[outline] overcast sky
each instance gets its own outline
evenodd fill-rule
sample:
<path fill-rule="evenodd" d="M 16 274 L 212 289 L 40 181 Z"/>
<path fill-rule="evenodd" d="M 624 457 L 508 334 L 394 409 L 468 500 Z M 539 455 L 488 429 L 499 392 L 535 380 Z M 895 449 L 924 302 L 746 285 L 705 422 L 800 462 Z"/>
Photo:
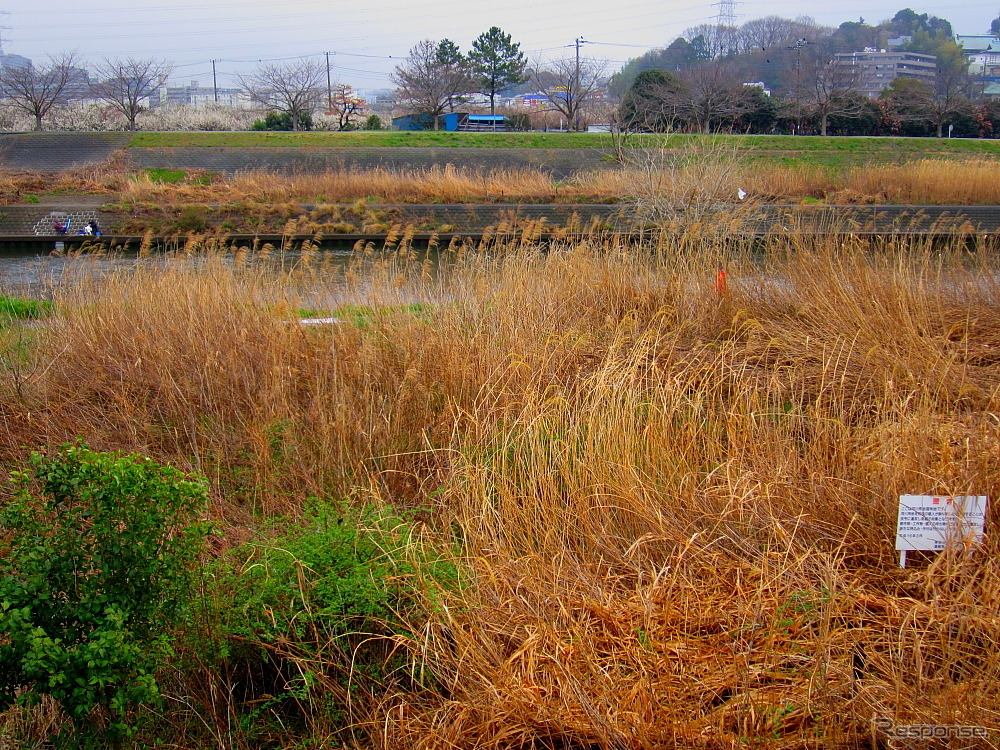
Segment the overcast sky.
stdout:
<path fill-rule="evenodd" d="M 3 51 L 43 61 L 47 54 L 77 49 L 86 63 L 123 55 L 163 57 L 176 63 L 173 82 L 197 81 L 211 86 L 212 59 L 216 60 L 220 86 L 230 85 L 234 72 L 252 70 L 257 61 L 329 53 L 335 79 L 364 90 L 392 87 L 388 75 L 413 45 L 423 39 L 451 38 L 465 51 L 477 35 L 495 24 L 512 35 L 531 59 L 538 55 L 553 58 L 573 55 L 572 41 L 579 36 L 589 41 L 580 54 L 611 61 L 612 70 L 648 49 L 665 46 L 690 26 L 714 21 L 719 8 L 706 0 L 552 0 L 353 0 L 47 0 L 21 0 L 0 6 L 10 11 L 0 17 Z M 871 24 L 889 18 L 907 4 L 880 0 L 847 0 L 807 3 L 778 0 L 745 0 L 736 4 L 737 23 L 771 14 L 791 17 L 807 14 L 820 23 L 834 26 L 862 17 Z M 952 22 L 956 33 L 984 33 L 1000 10 L 1000 0 L 952 5 L 908 5 L 918 12 L 941 16 Z"/>

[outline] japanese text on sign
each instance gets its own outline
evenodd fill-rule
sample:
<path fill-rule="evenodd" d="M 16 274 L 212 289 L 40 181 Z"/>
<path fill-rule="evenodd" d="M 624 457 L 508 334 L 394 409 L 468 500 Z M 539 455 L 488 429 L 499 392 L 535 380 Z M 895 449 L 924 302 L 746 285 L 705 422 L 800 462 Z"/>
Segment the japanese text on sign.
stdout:
<path fill-rule="evenodd" d="M 971 542 L 982 542 L 987 503 L 987 496 L 936 496 L 902 495 L 900 499 L 896 541 L 896 549 L 900 551 L 926 550 L 937 551 L 945 550 L 949 543 L 960 544 Z"/>

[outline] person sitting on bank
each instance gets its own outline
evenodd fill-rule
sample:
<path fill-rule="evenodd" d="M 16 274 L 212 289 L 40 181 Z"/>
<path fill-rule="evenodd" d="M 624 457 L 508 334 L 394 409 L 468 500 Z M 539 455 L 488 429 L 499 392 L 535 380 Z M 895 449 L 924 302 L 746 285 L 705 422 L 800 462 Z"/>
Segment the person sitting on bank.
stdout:
<path fill-rule="evenodd" d="M 56 218 L 53 222 L 53 229 L 56 234 L 64 235 L 68 232 L 69 226 L 69 220 L 64 221 Z"/>
<path fill-rule="evenodd" d="M 98 222 L 96 218 L 91 220 L 87 226 L 88 232 L 86 233 L 96 236 L 100 236 L 101 234 L 100 228 Z"/>

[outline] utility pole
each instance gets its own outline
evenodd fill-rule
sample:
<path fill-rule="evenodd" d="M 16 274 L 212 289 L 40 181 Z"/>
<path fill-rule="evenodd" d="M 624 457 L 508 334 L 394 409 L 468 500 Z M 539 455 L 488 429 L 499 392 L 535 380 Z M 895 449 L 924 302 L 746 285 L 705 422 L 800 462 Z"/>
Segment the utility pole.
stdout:
<path fill-rule="evenodd" d="M 328 115 L 333 109 L 332 104 L 332 87 L 330 63 L 330 52 L 325 52 L 326 62 L 327 85 L 328 101 L 327 111 Z"/>
<path fill-rule="evenodd" d="M 217 74 L 216 69 L 216 60 L 212 59 L 213 79 L 213 84 L 214 102 L 217 104 L 219 100 L 218 97 Z"/>
<path fill-rule="evenodd" d="M 588 42 L 582 36 L 576 38 L 574 42 L 575 48 L 575 74 L 567 92 L 567 98 L 572 97 L 573 106 L 568 108 L 574 113 L 575 119 L 573 126 L 574 131 L 579 129 L 579 119 L 578 108 L 579 102 L 575 98 L 580 89 L 580 46 Z"/>
<path fill-rule="evenodd" d="M 813 42 L 804 37 L 799 39 L 791 45 L 785 48 L 796 52 L 796 73 L 795 77 L 796 81 L 795 101 L 796 105 L 796 119 L 797 117 L 796 135 L 801 135 L 802 120 L 801 103 L 801 51 L 806 45 L 813 44 Z"/>

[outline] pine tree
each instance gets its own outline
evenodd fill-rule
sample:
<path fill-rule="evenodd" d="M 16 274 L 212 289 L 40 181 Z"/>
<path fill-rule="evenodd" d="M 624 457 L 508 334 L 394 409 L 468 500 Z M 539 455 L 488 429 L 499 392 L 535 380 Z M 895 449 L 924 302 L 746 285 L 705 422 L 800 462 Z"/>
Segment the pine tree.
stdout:
<path fill-rule="evenodd" d="M 527 62 L 518 43 L 513 43 L 510 35 L 505 33 L 498 27 L 494 26 L 482 34 L 473 42 L 471 51 L 468 56 L 475 74 L 479 79 L 480 92 L 490 97 L 491 115 L 495 114 L 495 99 L 497 94 L 514 85 L 523 81 Z"/>

